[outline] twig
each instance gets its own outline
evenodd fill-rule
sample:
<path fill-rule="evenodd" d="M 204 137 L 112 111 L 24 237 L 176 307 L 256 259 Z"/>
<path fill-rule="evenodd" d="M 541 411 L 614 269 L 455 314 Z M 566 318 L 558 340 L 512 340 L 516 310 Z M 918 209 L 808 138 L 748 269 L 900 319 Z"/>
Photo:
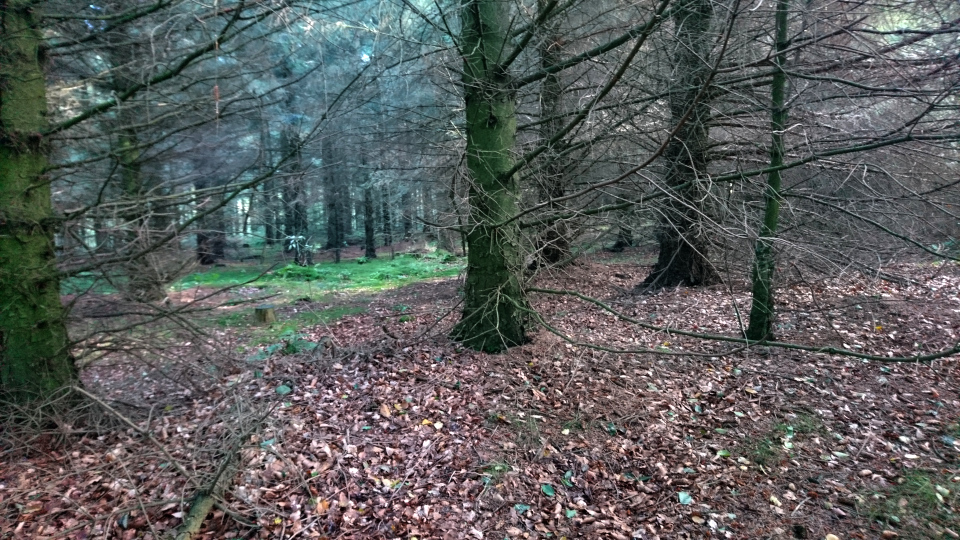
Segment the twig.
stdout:
<path fill-rule="evenodd" d="M 156 440 L 151 432 L 142 428 L 110 406 L 96 396 L 77 386 L 72 386 L 73 390 L 85 396 L 95 402 L 146 438 L 160 450 L 164 455 L 194 487 L 200 488 L 200 484 L 195 477 L 188 472 L 169 452 L 165 447 Z"/>
<path fill-rule="evenodd" d="M 232 468 L 238 457 L 244 440 L 250 435 L 275 408 L 275 406 L 270 408 L 250 427 L 240 434 L 236 439 L 230 450 L 221 462 L 207 487 L 199 489 L 194 498 L 188 514 L 178 530 L 176 540 L 192 540 L 197 536 L 206 516 L 212 509 L 228 483 L 232 481 L 233 476 L 226 472 Z"/>

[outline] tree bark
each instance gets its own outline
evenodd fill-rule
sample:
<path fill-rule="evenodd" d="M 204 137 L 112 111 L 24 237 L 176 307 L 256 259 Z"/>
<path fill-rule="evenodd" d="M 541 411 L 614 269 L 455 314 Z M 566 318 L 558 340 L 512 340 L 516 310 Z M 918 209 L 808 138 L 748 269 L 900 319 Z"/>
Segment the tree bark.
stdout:
<path fill-rule="evenodd" d="M 774 242 L 778 227 L 781 195 L 781 173 L 779 169 L 784 163 L 784 134 L 788 112 L 786 108 L 786 76 L 783 70 L 788 46 L 788 0 L 778 0 L 776 11 L 776 55 L 774 59 L 777 70 L 772 81 L 771 96 L 772 100 L 770 165 L 772 170 L 768 175 L 765 196 L 765 214 L 755 246 L 755 260 L 752 273 L 752 301 L 746 337 L 754 340 L 771 339 L 775 312 L 773 285 L 775 262 Z"/>
<path fill-rule="evenodd" d="M 213 265 L 217 260 L 225 258 L 226 233 L 225 229 L 224 208 L 220 208 L 203 216 L 198 222 L 199 226 L 196 237 L 197 261 L 203 265 Z M 223 194 L 213 194 L 206 198 L 204 202 L 197 206 L 197 211 L 206 212 L 208 207 L 218 205 Z M 195 182 L 195 189 L 202 190 L 210 186 L 206 179 Z"/>
<path fill-rule="evenodd" d="M 445 195 L 439 198 L 437 213 L 437 222 L 441 225 L 438 228 L 438 248 L 456 255 L 464 255 L 459 245 L 461 244 L 459 231 L 457 229 L 457 219 L 455 181 L 451 179 L 450 181 L 449 188 L 445 190 Z"/>
<path fill-rule="evenodd" d="M 282 137 L 282 151 L 283 155 L 294 153 L 289 163 L 284 166 L 283 171 L 285 175 L 283 182 L 284 226 L 284 253 L 295 253 L 297 264 L 305 264 L 305 247 L 308 239 L 308 222 L 306 212 L 306 198 L 300 152 L 296 150 L 299 143 L 299 136 L 292 128 L 284 130 Z"/>
<path fill-rule="evenodd" d="M 277 210 L 275 202 L 276 197 L 275 188 L 275 181 L 269 178 L 262 186 L 263 210 L 264 234 L 264 238 L 266 246 L 272 246 L 278 242 L 279 236 L 276 225 L 277 217 Z"/>
<path fill-rule="evenodd" d="M 630 224 L 621 222 L 617 226 L 617 235 L 614 243 L 611 247 L 607 248 L 607 251 L 619 253 L 634 245 L 634 232 Z M 624 212 L 621 218 L 624 221 L 628 220 L 630 217 L 628 212 Z"/>
<path fill-rule="evenodd" d="M 515 220 L 507 225 L 496 226 L 516 214 L 520 192 L 516 174 L 509 174 L 514 164 L 512 153 L 516 135 L 516 103 L 509 77 L 500 63 L 509 38 L 510 4 L 499 0 L 464 0 L 461 5 L 462 28 L 461 41 L 464 58 L 463 82 L 466 102 L 467 164 L 471 179 L 469 196 L 471 219 L 468 236 L 468 258 L 463 315 L 451 334 L 467 346 L 481 351 L 496 352 L 526 341 L 527 304 L 519 277 L 522 271 L 522 258 L 518 243 L 519 231 Z"/>
<path fill-rule="evenodd" d="M 363 194 L 363 208 L 364 222 L 365 244 L 365 257 L 370 258 L 376 258 L 375 239 L 375 215 L 373 199 L 373 195 L 370 188 L 365 188 Z"/>
<path fill-rule="evenodd" d="M 270 246 L 275 245 L 280 239 L 280 232 L 277 226 L 279 218 L 279 212 L 277 206 L 276 180 L 271 176 L 261 186 L 263 205 L 262 219 L 264 226 L 264 237 L 265 245 Z M 260 138 L 261 150 L 261 171 L 265 172 L 271 169 L 273 165 L 273 153 L 271 149 L 271 137 L 268 122 L 262 121 Z"/>
<path fill-rule="evenodd" d="M 564 127 L 561 102 L 562 94 L 562 87 L 559 73 L 550 73 L 541 81 L 540 96 L 540 109 L 541 122 L 540 134 L 541 144 L 548 144 Z M 548 202 L 549 211 L 556 212 L 562 209 L 554 200 L 566 194 L 565 164 L 559 151 L 559 142 L 552 145 L 542 156 L 538 189 L 541 202 Z M 571 252 L 569 231 L 564 220 L 558 220 L 547 225 L 540 233 L 536 242 L 536 261 L 549 265 L 555 265 L 570 258 Z M 545 23 L 538 48 L 541 68 L 548 71 L 561 61 L 562 39 L 559 35 L 556 19 Z M 543 10 L 547 4 L 546 0 L 538 0 L 539 9 Z"/>
<path fill-rule="evenodd" d="M 77 371 L 69 355 L 68 339 L 61 302 L 54 244 L 54 234 L 57 227 L 51 203 L 51 188 L 43 175 L 47 164 L 47 150 L 42 133 L 47 128 L 45 82 L 38 52 L 42 39 L 38 26 L 38 17 L 30 2 L 2 2 L 0 6 L 0 167 L 0 290 L 3 294 L 0 304 L 0 389 L 21 400 L 41 396 L 63 386 L 73 384 L 77 377 Z"/>
<path fill-rule="evenodd" d="M 414 211 L 412 207 L 412 198 L 408 185 L 408 190 L 402 193 L 400 202 L 401 208 L 401 221 L 402 241 L 410 241 L 413 226 L 412 215 Z"/>
<path fill-rule="evenodd" d="M 384 246 L 389 246 L 393 244 L 392 221 L 392 215 L 390 210 L 389 193 L 389 189 L 385 188 L 381 195 L 381 209 L 382 217 L 383 239 Z"/>
<path fill-rule="evenodd" d="M 709 214 L 709 185 L 705 182 L 708 166 L 708 128 L 709 108 L 700 89 L 706 83 L 711 67 L 708 60 L 711 38 L 710 29 L 713 13 L 712 0 L 680 0 L 673 14 L 677 37 L 674 65 L 677 75 L 669 94 L 671 118 L 674 125 L 686 120 L 670 141 L 664 154 L 667 164 L 666 183 L 672 194 L 662 211 L 657 232 L 659 251 L 657 264 L 642 284 L 641 288 L 657 288 L 681 285 L 694 286 L 714 284 L 720 282 L 720 276 L 709 260 L 709 240 L 704 224 Z"/>
<path fill-rule="evenodd" d="M 336 165 L 325 165 L 325 203 L 327 216 L 327 234 L 326 249 L 333 249 L 337 251 L 336 259 L 339 263 L 339 251 L 344 245 L 345 235 L 344 231 L 345 209 L 341 177 L 341 172 Z M 331 145 L 325 144 L 323 148 L 323 163 L 328 164 L 335 163 Z"/>
<path fill-rule="evenodd" d="M 156 239 L 151 205 L 147 199 L 151 188 L 142 158 L 141 143 L 137 125 L 142 121 L 144 109 L 142 100 L 130 99 L 117 107 L 115 117 L 116 142 L 112 153 L 116 170 L 119 176 L 121 207 L 118 218 L 116 239 L 122 252 L 135 253 L 151 245 Z M 143 302 L 157 301 L 165 297 L 165 286 L 171 279 L 171 266 L 176 265 L 175 257 L 156 249 L 150 252 L 124 261 L 119 269 L 126 279 L 121 288 L 122 295 L 129 300 Z M 142 46 L 135 38 L 121 34 L 120 38 L 108 48 L 106 55 L 111 66 L 110 89 L 115 95 L 125 95 L 139 80 L 139 65 L 136 60 L 140 54 Z"/>

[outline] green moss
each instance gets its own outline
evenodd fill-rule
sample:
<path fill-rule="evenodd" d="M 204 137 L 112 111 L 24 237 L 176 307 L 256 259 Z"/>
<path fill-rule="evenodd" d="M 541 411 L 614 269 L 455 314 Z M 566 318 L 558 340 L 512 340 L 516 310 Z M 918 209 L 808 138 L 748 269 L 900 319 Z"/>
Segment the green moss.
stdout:
<path fill-rule="evenodd" d="M 69 343 L 65 325 L 54 249 L 50 184 L 42 178 L 47 161 L 42 133 L 46 127 L 45 81 L 37 53 L 42 38 L 37 28 L 37 16 L 29 3 L 11 3 L 2 9 L 0 33 L 5 37 L 0 42 L 0 80 L 3 86 L 0 96 L 0 254 L 0 358 L 0 389 L 19 397 L 28 398 L 48 393 L 61 386 L 73 383 L 77 375 L 68 351 Z"/>

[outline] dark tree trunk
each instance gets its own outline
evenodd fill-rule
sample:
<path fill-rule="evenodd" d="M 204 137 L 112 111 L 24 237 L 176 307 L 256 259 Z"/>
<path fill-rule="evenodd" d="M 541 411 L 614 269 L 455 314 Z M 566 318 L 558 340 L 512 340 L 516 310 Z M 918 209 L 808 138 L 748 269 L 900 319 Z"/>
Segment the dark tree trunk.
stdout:
<path fill-rule="evenodd" d="M 327 237 L 325 248 L 337 250 L 336 255 L 337 262 L 339 262 L 339 250 L 344 246 L 345 234 L 344 226 L 346 215 L 341 172 L 337 166 L 327 165 L 325 169 L 325 202 L 327 222 Z M 333 150 L 330 145 L 325 144 L 323 148 L 324 163 L 333 164 L 334 160 Z"/>
<path fill-rule="evenodd" d="M 540 136 L 541 144 L 549 144 L 548 148 L 541 157 L 540 175 L 538 179 L 538 188 L 540 201 L 549 203 L 548 208 L 550 212 L 562 211 L 562 206 L 552 201 L 566 195 L 565 164 L 560 152 L 560 141 L 551 142 L 564 126 L 564 118 L 562 114 L 562 87 L 559 73 L 551 73 L 542 80 L 540 89 L 541 121 Z M 536 238 L 534 267 L 538 264 L 556 265 L 569 259 L 571 254 L 569 231 L 564 220 L 559 220 L 546 225 Z M 558 33 L 556 19 L 546 23 L 541 33 L 538 51 L 542 68 L 548 70 L 556 65 L 562 58 L 562 40 Z M 544 10 L 545 0 L 538 0 L 539 8 Z"/>
<path fill-rule="evenodd" d="M 205 214 L 198 221 L 199 226 L 196 237 L 197 261 L 203 265 L 211 265 L 224 258 L 226 241 L 225 222 L 222 207 L 212 211 L 211 208 L 219 204 L 222 196 L 218 194 L 206 197 L 205 202 L 197 206 L 197 211 Z M 205 180 L 195 182 L 195 189 L 200 190 L 206 189 L 208 185 Z"/>
<path fill-rule="evenodd" d="M 270 179 L 263 183 L 262 190 L 264 233 L 266 245 L 270 246 L 274 245 L 280 240 L 277 226 L 278 212 L 276 202 L 276 180 Z"/>
<path fill-rule="evenodd" d="M 281 148 L 284 155 L 292 155 L 289 161 L 282 169 L 285 174 L 283 185 L 284 223 L 284 252 L 294 255 L 296 263 L 302 265 L 306 264 L 309 239 L 305 187 L 302 172 L 301 156 L 299 150 L 299 135 L 292 129 L 286 129 L 282 134 Z"/>
<path fill-rule="evenodd" d="M 345 243 L 347 237 L 352 235 L 354 229 L 353 225 L 354 221 L 354 206 L 349 187 L 345 181 L 346 176 L 341 174 L 339 180 L 340 203 L 342 239 Z"/>
<path fill-rule="evenodd" d="M 445 190 L 444 196 L 439 198 L 439 204 L 436 221 L 441 225 L 438 231 L 438 248 L 454 254 L 461 255 L 463 254 L 461 247 L 460 236 L 456 228 L 458 224 L 457 213 L 455 205 L 456 201 L 455 181 L 451 179 L 449 189 Z"/>
<path fill-rule="evenodd" d="M 694 286 L 716 284 L 721 278 L 709 259 L 710 240 L 706 231 L 706 223 L 710 215 L 708 200 L 710 195 L 705 181 L 708 167 L 708 130 L 707 123 L 710 112 L 701 90 L 711 70 L 708 53 L 711 43 L 712 0 L 681 0 L 673 14 L 676 31 L 676 47 L 673 61 L 678 80 L 673 81 L 669 98 L 672 122 L 676 124 L 687 118 L 668 144 L 664 156 L 668 166 L 666 184 L 672 191 L 663 209 L 656 234 L 659 245 L 658 261 L 652 272 L 640 286 L 647 289 L 681 285 Z"/>
<path fill-rule="evenodd" d="M 171 278 L 167 270 L 171 263 L 161 246 L 154 246 L 160 237 L 152 226 L 153 205 L 147 200 L 151 193 L 151 183 L 145 170 L 138 131 L 144 109 L 142 101 L 135 99 L 129 99 L 118 106 L 113 117 L 116 136 L 111 153 L 120 188 L 119 198 L 122 204 L 120 208 L 116 239 L 121 244 L 120 251 L 130 256 L 117 267 L 126 279 L 120 287 L 121 294 L 128 300 L 144 302 L 158 301 L 166 295 L 165 289 Z M 143 48 L 135 40 L 108 48 L 106 57 L 111 65 L 110 90 L 117 95 L 124 95 L 139 79 L 139 70 L 134 60 Z"/>
<path fill-rule="evenodd" d="M 381 198 L 382 227 L 383 229 L 383 243 L 385 246 L 389 246 L 393 244 L 392 220 L 392 215 L 390 210 L 389 195 L 389 190 L 385 189 L 382 193 Z"/>
<path fill-rule="evenodd" d="M 363 210 L 364 222 L 365 244 L 365 257 L 370 258 L 376 258 L 375 239 L 375 213 L 373 199 L 372 189 L 366 188 L 363 193 Z"/>
<path fill-rule="evenodd" d="M 624 251 L 625 249 L 634 245 L 633 228 L 626 224 L 620 223 L 618 227 L 616 239 L 613 245 L 606 250 L 608 251 L 618 253 Z"/>
<path fill-rule="evenodd" d="M 406 241 L 410 240 L 413 226 L 412 214 L 413 210 L 412 205 L 412 197 L 410 191 L 408 190 L 401 195 L 401 218 L 402 240 Z"/>

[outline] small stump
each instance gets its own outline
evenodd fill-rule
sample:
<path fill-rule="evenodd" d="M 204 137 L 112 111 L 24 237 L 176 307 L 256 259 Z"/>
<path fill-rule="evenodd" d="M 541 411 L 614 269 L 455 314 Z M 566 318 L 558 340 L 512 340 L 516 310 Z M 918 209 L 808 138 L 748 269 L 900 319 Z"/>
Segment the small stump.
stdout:
<path fill-rule="evenodd" d="M 255 322 L 262 324 L 269 324 L 276 321 L 275 306 L 271 304 L 266 304 L 255 307 Z"/>

